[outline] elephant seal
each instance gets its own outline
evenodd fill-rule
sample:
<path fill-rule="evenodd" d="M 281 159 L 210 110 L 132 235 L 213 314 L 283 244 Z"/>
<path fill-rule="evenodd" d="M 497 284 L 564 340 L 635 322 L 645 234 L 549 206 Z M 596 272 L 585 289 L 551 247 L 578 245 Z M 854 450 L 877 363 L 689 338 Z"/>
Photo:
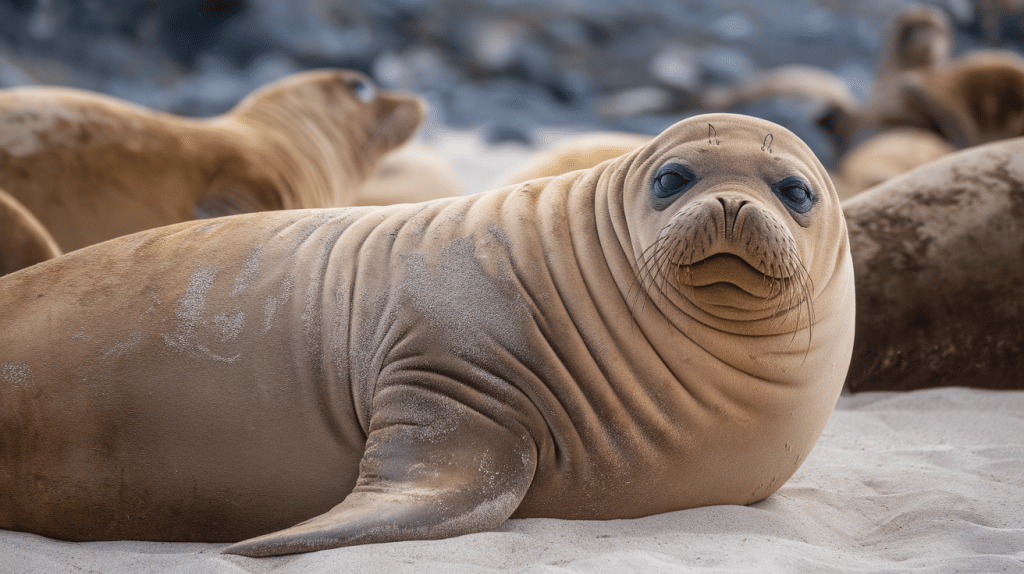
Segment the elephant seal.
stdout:
<path fill-rule="evenodd" d="M 354 194 L 352 206 L 380 206 L 401 203 L 417 203 L 441 198 L 461 196 L 466 193 L 462 177 L 447 155 L 425 144 L 416 142 L 403 145 L 397 149 L 386 154 L 380 159 L 375 170 Z"/>
<path fill-rule="evenodd" d="M 380 156 L 406 141 L 421 124 L 425 108 L 417 97 L 377 90 L 366 75 L 349 70 L 320 70 L 291 75 L 249 95 L 227 114 L 207 119 L 185 118 L 152 110 L 107 96 L 69 88 L 29 87 L 0 90 L 0 185 L 36 215 L 65 252 L 132 232 L 203 217 L 273 209 L 345 206 L 355 204 L 354 192 L 371 175 Z"/>
<path fill-rule="evenodd" d="M 49 233 L 31 213 L 15 199 L 0 188 L 0 275 L 4 275 L 52 258 L 60 256 L 61 251 Z"/>
<path fill-rule="evenodd" d="M 892 391 L 944 386 L 965 386 L 998 389 L 1024 389 L 1024 355 L 1024 264 L 1024 137 L 963 150 L 890 180 L 843 203 L 849 231 L 856 278 L 857 318 L 855 347 L 846 385 L 853 391 L 884 390 Z"/>
<path fill-rule="evenodd" d="M 266 556 L 377 542 L 448 537 L 495 528 L 510 517 L 627 518 L 705 505 L 752 503 L 773 494 L 804 461 L 830 416 L 844 380 L 853 339 L 854 285 L 843 216 L 827 173 L 804 143 L 782 127 L 754 118 L 716 113 L 679 122 L 644 147 L 592 169 L 464 197 L 382 207 L 267 212 L 178 224 L 101 243 L 0 279 L 0 527 L 69 540 L 123 539 L 232 541 L 262 535 L 226 548 L 226 553 Z"/>
<path fill-rule="evenodd" d="M 833 175 L 833 180 L 842 201 L 910 170 L 956 151 L 952 145 L 933 131 L 916 128 L 903 127 L 885 130 L 869 138 L 844 155 L 840 161 L 837 174 Z"/>
<path fill-rule="evenodd" d="M 506 179 L 504 185 L 511 185 L 545 177 L 556 176 L 572 171 L 590 168 L 604 161 L 624 155 L 649 142 L 653 138 L 647 135 L 625 132 L 594 132 L 577 136 L 556 145 L 550 149 L 540 151 L 531 158 L 527 164 Z"/>
<path fill-rule="evenodd" d="M 954 37 L 951 23 L 944 10 L 928 5 L 912 5 L 900 11 L 890 26 L 885 46 L 880 53 L 875 76 L 876 86 L 893 80 L 903 73 L 908 71 L 932 69 L 948 62 L 951 58 L 954 46 Z"/>
<path fill-rule="evenodd" d="M 978 50 L 934 68 L 908 72 L 900 75 L 879 91 L 865 107 L 861 123 L 882 128 L 908 126 L 935 131 L 958 149 L 1024 135 L 1024 57 L 1010 51 Z"/>

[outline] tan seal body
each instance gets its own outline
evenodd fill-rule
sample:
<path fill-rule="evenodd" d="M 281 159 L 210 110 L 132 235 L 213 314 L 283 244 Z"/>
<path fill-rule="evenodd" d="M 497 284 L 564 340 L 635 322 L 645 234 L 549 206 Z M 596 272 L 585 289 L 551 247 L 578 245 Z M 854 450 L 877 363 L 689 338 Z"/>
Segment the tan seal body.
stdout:
<path fill-rule="evenodd" d="M 857 325 L 854 352 L 847 383 L 851 390 L 904 390 L 941 386 L 966 386 L 999 389 L 1022 389 L 1024 331 L 1024 137 L 960 151 L 884 183 L 844 203 L 856 273 L 857 291 Z"/>
<path fill-rule="evenodd" d="M 458 197 L 466 193 L 461 175 L 446 155 L 440 151 L 422 143 L 410 143 L 388 153 L 380 159 L 375 170 L 368 179 L 358 190 L 351 201 L 353 206 L 381 206 L 399 203 L 415 203 L 450 197 Z"/>
<path fill-rule="evenodd" d="M 61 251 L 49 233 L 35 217 L 19 202 L 0 188 L 0 275 L 4 275 L 49 259 L 59 256 Z"/>
<path fill-rule="evenodd" d="M 36 215 L 66 252 L 132 232 L 203 217 L 273 209 L 344 206 L 356 204 L 355 191 L 371 174 L 379 157 L 409 139 L 423 119 L 423 104 L 415 97 L 377 91 L 363 74 L 344 70 L 322 70 L 292 75 L 251 94 L 227 114 L 209 119 L 192 119 L 159 112 L 107 96 L 69 88 L 31 87 L 0 90 L 0 185 Z"/>
<path fill-rule="evenodd" d="M 954 152 L 955 148 L 935 132 L 918 128 L 903 127 L 884 130 L 858 145 L 841 159 L 838 172 L 833 178 L 841 199 L 845 200 L 901 174 Z"/>
<path fill-rule="evenodd" d="M 180 224 L 106 242 L 0 279 L 0 493 L 0 527 L 67 539 L 236 540 L 302 524 L 230 547 L 227 552 L 257 556 L 308 551 L 360 543 L 447 537 L 494 528 L 511 516 L 586 519 L 628 518 L 710 504 L 747 504 L 770 496 L 801 465 L 827 422 L 844 380 L 853 338 L 853 280 L 843 217 L 826 172 L 803 142 L 779 126 L 752 118 L 717 113 L 680 122 L 638 150 L 593 169 L 467 197 L 391 207 L 271 212 Z M 793 178 L 803 181 L 810 210 L 795 214 L 777 194 L 801 197 Z M 708 123 L 718 130 L 709 144 Z"/>
<path fill-rule="evenodd" d="M 641 134 L 625 132 L 594 132 L 578 136 L 534 155 L 526 165 L 505 180 L 505 186 L 540 178 L 560 175 L 573 171 L 590 168 L 606 160 L 618 157 L 634 150 L 650 141 L 653 137 Z"/>
<path fill-rule="evenodd" d="M 825 116 L 831 113 L 847 113 L 857 106 L 857 101 L 849 87 L 842 77 L 829 70 L 812 66 L 798 65 L 787 65 L 770 69 L 749 79 L 739 85 L 709 90 L 702 99 L 703 106 L 708 109 L 721 110 L 751 103 L 762 99 L 779 98 L 791 98 L 807 100 L 821 116 Z"/>

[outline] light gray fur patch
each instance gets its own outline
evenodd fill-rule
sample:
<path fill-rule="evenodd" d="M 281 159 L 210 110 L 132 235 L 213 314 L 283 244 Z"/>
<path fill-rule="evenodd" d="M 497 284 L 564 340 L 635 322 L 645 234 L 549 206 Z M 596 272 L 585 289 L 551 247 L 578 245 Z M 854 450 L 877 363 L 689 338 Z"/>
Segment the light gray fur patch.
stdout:
<path fill-rule="evenodd" d="M 236 362 L 240 358 L 241 354 L 236 354 L 230 357 L 226 357 L 217 354 L 211 351 L 210 349 L 203 345 L 197 345 L 197 349 L 198 349 L 207 356 L 212 359 L 219 362 L 232 363 Z"/>
<path fill-rule="evenodd" d="M 235 296 L 241 293 L 250 285 L 254 282 L 259 270 L 259 261 L 262 251 L 262 246 L 259 246 L 250 254 L 243 264 L 241 272 L 235 277 L 234 286 L 231 296 Z"/>
<path fill-rule="evenodd" d="M 478 245 L 473 235 L 452 242 L 440 255 L 440 261 L 435 264 L 428 263 L 422 255 L 411 256 L 406 259 L 404 290 L 411 299 L 410 304 L 428 320 L 434 323 L 439 336 L 443 336 L 456 352 L 467 358 L 483 360 L 494 351 L 491 345 L 495 341 L 515 355 L 524 351 L 522 328 L 531 318 L 531 312 L 514 278 L 514 272 L 508 262 L 507 246 L 491 235 Z"/>
<path fill-rule="evenodd" d="M 291 297 L 294 285 L 294 276 L 290 270 L 282 282 L 280 296 L 267 296 L 265 299 L 265 306 L 264 325 L 262 334 L 268 333 L 273 326 L 274 319 L 277 308 L 285 304 Z"/>
<path fill-rule="evenodd" d="M 25 386 L 28 384 L 32 374 L 31 368 L 27 365 L 15 363 L 5 363 L 0 368 L 0 380 L 16 386 Z"/>
<path fill-rule="evenodd" d="M 195 231 L 196 234 L 205 234 L 210 232 L 220 227 L 224 224 L 222 220 L 217 222 L 214 222 L 197 229 Z"/>
<path fill-rule="evenodd" d="M 196 334 L 197 328 L 203 324 L 202 315 L 206 302 L 207 293 L 212 286 L 217 273 L 214 269 L 201 268 L 192 275 L 184 296 L 179 300 L 177 309 L 175 313 L 178 319 L 177 328 L 173 334 L 165 334 L 164 338 L 167 345 L 184 350 L 188 350 L 195 347 L 197 335 Z"/>
<path fill-rule="evenodd" d="M 234 314 L 220 313 L 214 317 L 214 323 L 220 331 L 222 343 L 236 339 L 240 334 L 245 322 L 245 314 L 242 310 Z"/>

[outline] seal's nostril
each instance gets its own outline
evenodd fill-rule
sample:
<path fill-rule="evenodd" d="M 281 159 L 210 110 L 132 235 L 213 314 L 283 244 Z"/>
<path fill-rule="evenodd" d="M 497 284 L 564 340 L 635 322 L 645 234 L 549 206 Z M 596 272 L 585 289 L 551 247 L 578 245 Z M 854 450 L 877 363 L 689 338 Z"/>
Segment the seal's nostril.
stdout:
<path fill-rule="evenodd" d="M 733 238 L 735 233 L 740 211 L 750 201 L 743 199 L 737 198 L 715 197 L 722 206 L 726 233 L 726 237 Z"/>

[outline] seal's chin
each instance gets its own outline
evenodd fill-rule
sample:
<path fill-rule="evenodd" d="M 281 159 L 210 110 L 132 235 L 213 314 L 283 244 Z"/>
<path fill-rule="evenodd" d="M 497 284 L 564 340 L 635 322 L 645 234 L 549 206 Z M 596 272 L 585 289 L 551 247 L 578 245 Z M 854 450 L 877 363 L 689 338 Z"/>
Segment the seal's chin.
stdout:
<path fill-rule="evenodd" d="M 678 266 L 677 276 L 680 286 L 692 288 L 694 297 L 703 304 L 752 311 L 766 308 L 773 305 L 772 301 L 782 293 L 790 277 L 774 277 L 756 268 L 739 256 L 726 253 L 719 253 L 690 264 Z"/>

